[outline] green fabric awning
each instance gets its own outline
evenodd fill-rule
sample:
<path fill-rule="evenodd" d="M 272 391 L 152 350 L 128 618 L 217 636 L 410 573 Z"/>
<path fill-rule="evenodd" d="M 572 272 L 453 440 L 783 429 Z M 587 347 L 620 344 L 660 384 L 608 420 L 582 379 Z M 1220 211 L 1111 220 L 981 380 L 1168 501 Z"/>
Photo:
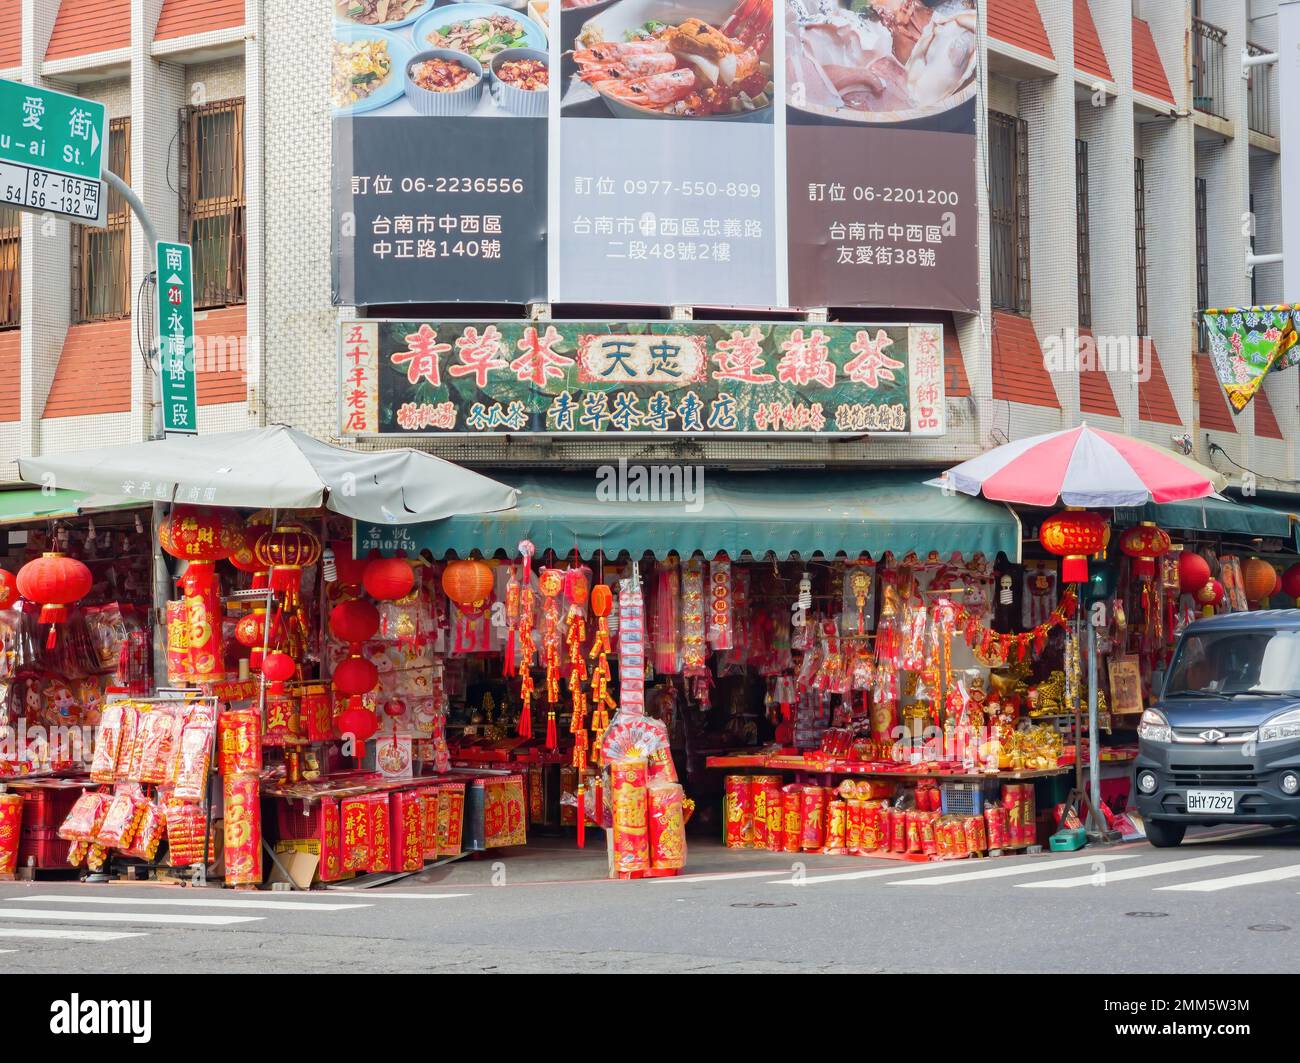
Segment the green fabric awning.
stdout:
<path fill-rule="evenodd" d="M 0 526 L 10 525 L 51 519 L 72 518 L 83 512 L 95 512 L 131 508 L 146 504 L 139 501 L 115 501 L 102 496 L 93 496 L 86 492 L 58 489 L 47 491 L 40 488 L 20 488 L 0 491 Z"/>
<path fill-rule="evenodd" d="M 1019 560 L 1021 532 L 1017 518 L 1005 506 L 959 494 L 950 496 L 923 484 L 921 473 L 823 470 L 767 472 L 714 472 L 691 466 L 611 466 L 582 474 L 533 474 L 502 477 L 521 491 L 516 510 L 484 516 L 459 516 L 436 522 L 392 527 L 356 524 L 358 557 L 375 548 L 383 552 L 428 550 L 437 558 L 451 551 L 464 558 L 475 549 L 490 557 L 497 549 L 515 557 L 520 540 L 531 539 L 540 554 L 550 548 L 562 555 L 577 549 L 585 557 L 601 549 L 607 556 L 701 552 L 708 558 L 722 551 L 732 557 L 821 553 L 825 556 L 939 551 L 940 555 L 983 553 L 992 559 L 1000 552 Z"/>
<path fill-rule="evenodd" d="M 1119 528 L 1143 521 L 1152 521 L 1167 529 L 1210 532 L 1292 540 L 1292 518 L 1288 513 L 1262 506 L 1224 499 L 1207 498 L 1197 500 L 1160 504 L 1149 503 L 1142 507 L 1115 510 L 1115 523 Z"/>

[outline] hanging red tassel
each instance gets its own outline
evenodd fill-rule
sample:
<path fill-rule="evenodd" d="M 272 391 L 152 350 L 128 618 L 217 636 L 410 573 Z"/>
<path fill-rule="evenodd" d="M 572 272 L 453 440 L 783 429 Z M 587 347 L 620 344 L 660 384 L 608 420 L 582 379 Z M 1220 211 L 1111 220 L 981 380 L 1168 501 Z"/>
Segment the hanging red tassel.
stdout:
<path fill-rule="evenodd" d="M 526 739 L 532 739 L 532 724 L 530 700 L 528 697 L 524 699 L 519 719 L 518 732 L 519 737 Z"/>
<path fill-rule="evenodd" d="M 582 850 L 585 846 L 585 832 L 586 820 L 585 797 L 585 786 L 580 783 L 577 790 L 577 808 L 576 813 L 577 835 L 577 847 Z"/>
<path fill-rule="evenodd" d="M 545 747 L 547 751 L 556 751 L 558 748 L 558 738 L 556 716 L 555 711 L 549 711 L 547 715 L 547 730 Z"/>

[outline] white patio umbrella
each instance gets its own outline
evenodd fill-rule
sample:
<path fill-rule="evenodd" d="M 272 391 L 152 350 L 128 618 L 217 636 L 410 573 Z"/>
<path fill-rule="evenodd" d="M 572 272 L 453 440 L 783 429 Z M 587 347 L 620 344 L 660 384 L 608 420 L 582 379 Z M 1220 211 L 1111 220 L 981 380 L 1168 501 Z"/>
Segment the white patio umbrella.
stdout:
<path fill-rule="evenodd" d="M 484 514 L 514 509 L 518 493 L 515 489 L 431 455 L 407 449 L 362 452 L 329 445 L 295 429 L 278 425 L 235 432 L 183 437 L 19 459 L 20 476 L 29 482 L 148 502 L 171 502 L 240 508 L 308 509 L 322 506 L 365 523 L 402 524 L 433 521 L 457 515 Z"/>

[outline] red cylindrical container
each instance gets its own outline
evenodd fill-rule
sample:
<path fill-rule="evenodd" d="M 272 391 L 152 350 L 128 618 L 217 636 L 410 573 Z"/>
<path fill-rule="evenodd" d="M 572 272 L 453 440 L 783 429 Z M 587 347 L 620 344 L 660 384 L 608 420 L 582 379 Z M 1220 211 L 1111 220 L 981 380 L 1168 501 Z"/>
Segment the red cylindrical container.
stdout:
<path fill-rule="evenodd" d="M 19 794 L 0 793 L 0 880 L 10 879 L 15 875 L 18 863 L 23 805 L 23 798 Z"/>
<path fill-rule="evenodd" d="M 824 851 L 827 855 L 844 855 L 846 851 L 847 813 L 847 806 L 845 802 L 840 800 L 830 800 L 826 808 L 826 837 Z"/>
<path fill-rule="evenodd" d="M 784 852 L 799 852 L 801 844 L 802 796 L 803 787 L 797 784 L 791 784 L 783 787 L 782 794 L 784 829 Z"/>
<path fill-rule="evenodd" d="M 800 847 L 805 851 L 820 851 L 826 845 L 826 810 L 829 796 L 825 788 L 809 786 L 804 788 L 801 806 L 801 836 Z"/>
<path fill-rule="evenodd" d="M 724 783 L 724 821 L 725 825 L 724 844 L 730 848 L 747 848 L 751 842 L 753 827 L 753 800 L 748 777 L 740 775 L 728 775 Z"/>
<path fill-rule="evenodd" d="M 905 854 L 908 850 L 907 813 L 900 809 L 890 809 L 889 814 L 890 823 L 891 853 Z"/>
<path fill-rule="evenodd" d="M 766 814 L 766 850 L 779 853 L 783 848 L 785 839 L 783 796 L 779 777 L 770 777 L 770 781 L 763 782 L 764 799 Z"/>
<path fill-rule="evenodd" d="M 992 805 L 985 809 L 984 817 L 986 826 L 987 846 L 989 850 L 1000 850 L 1010 844 L 1008 839 L 1007 810 L 999 805 Z"/>
<path fill-rule="evenodd" d="M 937 855 L 937 846 L 935 828 L 939 816 L 939 812 L 928 811 L 922 813 L 921 828 L 921 834 L 922 852 L 927 855 L 933 856 Z"/>

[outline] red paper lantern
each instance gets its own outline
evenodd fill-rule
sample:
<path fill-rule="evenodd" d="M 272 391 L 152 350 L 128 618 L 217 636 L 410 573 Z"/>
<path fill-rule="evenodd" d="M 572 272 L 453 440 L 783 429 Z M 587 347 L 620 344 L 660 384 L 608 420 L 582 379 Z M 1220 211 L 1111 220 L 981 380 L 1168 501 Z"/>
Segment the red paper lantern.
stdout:
<path fill-rule="evenodd" d="M 1282 592 L 1282 582 L 1281 573 L 1275 570 L 1275 582 L 1273 588 L 1268 596 L 1270 600 L 1279 596 Z"/>
<path fill-rule="evenodd" d="M 16 577 L 17 588 L 24 598 L 41 606 L 39 622 L 51 625 L 47 640 L 47 648 L 52 649 L 57 641 L 57 625 L 67 619 L 67 606 L 83 598 L 93 587 L 93 577 L 88 567 L 80 561 L 52 551 L 24 565 Z"/>
<path fill-rule="evenodd" d="M 1287 596 L 1293 599 L 1300 599 L 1300 562 L 1289 567 L 1282 575 L 1282 592 Z"/>
<path fill-rule="evenodd" d="M 383 710 L 385 715 L 392 719 L 396 719 L 406 714 L 406 706 L 404 702 L 399 699 L 391 699 L 384 703 Z"/>
<path fill-rule="evenodd" d="M 170 555 L 182 560 L 213 562 L 229 558 L 243 544 L 243 523 L 235 512 L 226 509 L 185 505 L 173 506 L 169 517 L 160 524 L 158 535 L 159 545 Z"/>
<path fill-rule="evenodd" d="M 373 713 L 361 707 L 349 707 L 339 714 L 334 721 L 336 732 L 342 739 L 351 736 L 358 743 L 363 743 L 375 734 L 378 729 L 378 723 Z"/>
<path fill-rule="evenodd" d="M 371 639 L 379 629 L 380 619 L 378 611 L 374 605 L 361 599 L 352 599 L 341 602 L 332 609 L 329 618 L 330 631 L 338 640 L 355 645 L 365 643 Z"/>
<path fill-rule="evenodd" d="M 1203 586 L 1196 591 L 1194 596 L 1196 601 L 1203 606 L 1209 608 L 1221 604 L 1225 595 L 1225 591 L 1221 582 L 1216 579 L 1209 579 Z"/>
<path fill-rule="evenodd" d="M 606 618 L 612 610 L 613 598 L 611 589 L 606 584 L 598 584 L 591 589 L 590 600 L 592 614 L 598 618 Z"/>
<path fill-rule="evenodd" d="M 258 563 L 270 573 L 270 586 L 273 591 L 294 598 L 300 592 L 302 571 L 320 560 L 321 546 L 317 537 L 301 525 L 290 522 L 265 531 L 258 537 L 254 548 Z"/>
<path fill-rule="evenodd" d="M 265 609 L 257 609 L 239 619 L 235 628 L 235 639 L 241 645 L 249 649 L 262 648 L 267 645 L 274 647 L 279 646 L 283 633 L 283 625 L 278 617 L 271 622 L 269 634 L 266 630 L 266 622 L 267 614 Z"/>
<path fill-rule="evenodd" d="M 1248 603 L 1257 603 L 1271 594 L 1277 582 L 1277 574 L 1272 565 L 1260 558 L 1249 558 L 1243 566 L 1243 583 Z"/>
<path fill-rule="evenodd" d="M 1179 558 L 1179 572 L 1180 588 L 1183 593 L 1196 594 L 1211 578 L 1211 571 L 1208 562 L 1200 555 L 1192 551 L 1183 551 Z"/>
<path fill-rule="evenodd" d="M 1087 557 L 1104 549 L 1108 540 L 1109 528 L 1104 518 L 1098 514 L 1086 511 L 1064 511 L 1046 519 L 1040 529 L 1040 541 L 1047 551 L 1063 558 L 1061 578 L 1066 583 L 1082 583 L 1088 580 Z"/>
<path fill-rule="evenodd" d="M 261 666 L 261 674 L 272 683 L 272 691 L 277 694 L 282 692 L 284 683 L 293 678 L 297 671 L 297 665 L 293 658 L 284 652 L 276 651 L 266 655 Z"/>
<path fill-rule="evenodd" d="M 377 557 L 367 561 L 362 580 L 366 594 L 379 601 L 396 601 L 408 597 L 415 585 L 415 574 L 410 562 L 403 557 L 385 558 Z"/>
<path fill-rule="evenodd" d="M 1171 541 L 1168 534 L 1151 522 L 1143 522 L 1123 532 L 1119 540 L 1119 548 L 1126 555 L 1133 559 L 1133 573 L 1138 579 L 1148 580 L 1154 577 L 1156 569 L 1155 561 L 1166 554 L 1171 549 Z"/>
<path fill-rule="evenodd" d="M 481 560 L 457 560 L 448 563 L 442 577 L 442 587 L 448 598 L 465 612 L 481 612 L 492 596 L 495 580 L 492 568 Z"/>
<path fill-rule="evenodd" d="M 351 656 L 339 664 L 333 675 L 333 684 L 340 693 L 355 697 L 370 692 L 378 684 L 379 676 L 377 667 L 370 661 L 359 656 Z"/>
<path fill-rule="evenodd" d="M 15 604 L 21 595 L 19 591 L 15 575 L 8 570 L 0 569 L 0 609 L 6 609 Z"/>

